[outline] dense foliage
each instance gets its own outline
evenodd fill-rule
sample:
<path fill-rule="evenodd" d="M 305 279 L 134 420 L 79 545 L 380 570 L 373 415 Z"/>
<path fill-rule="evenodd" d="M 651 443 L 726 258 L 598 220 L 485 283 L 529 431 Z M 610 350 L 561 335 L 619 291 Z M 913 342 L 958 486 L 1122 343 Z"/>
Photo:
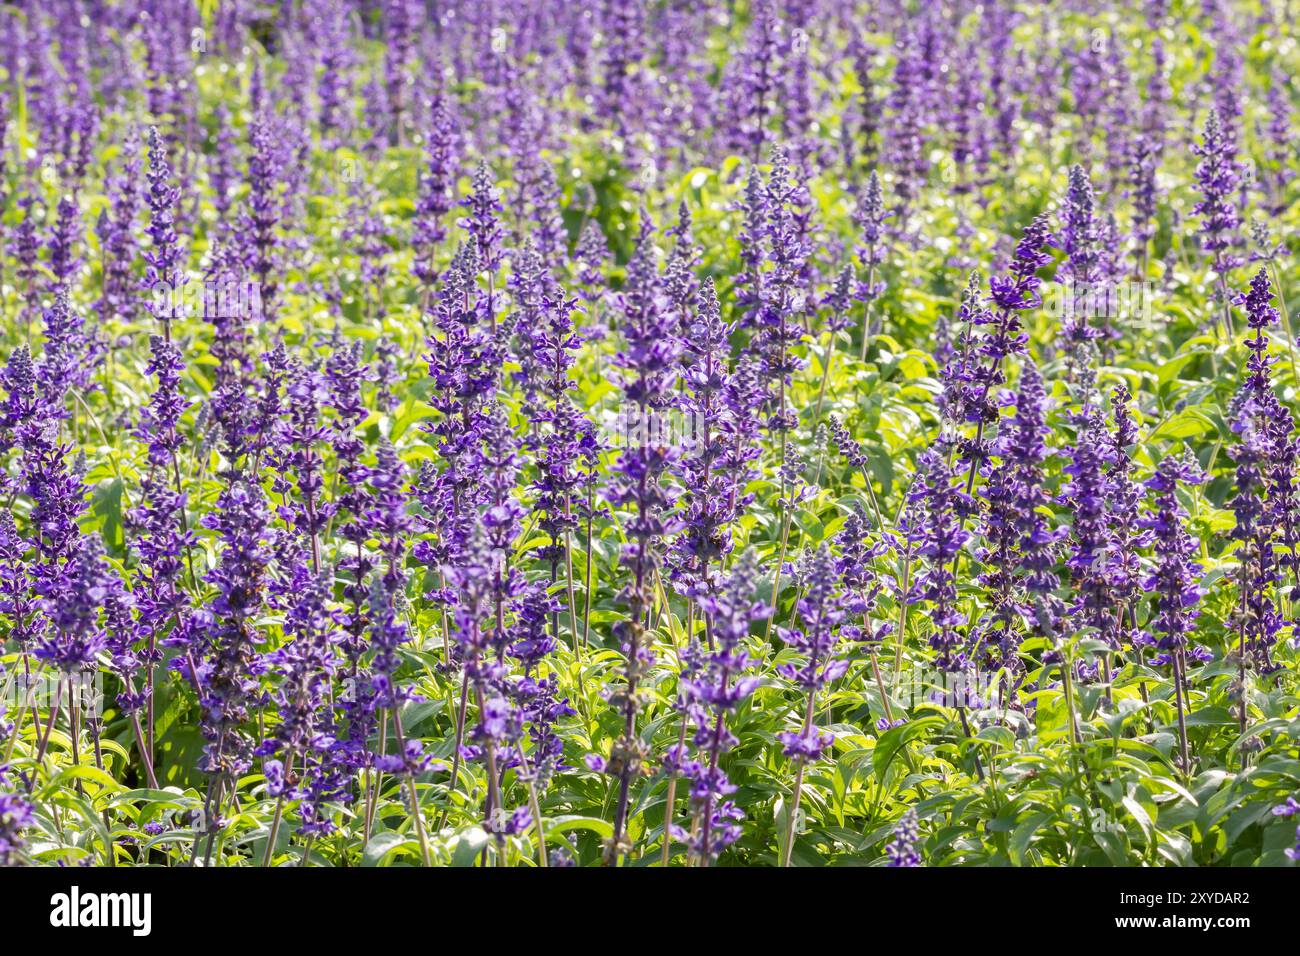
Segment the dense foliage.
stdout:
<path fill-rule="evenodd" d="M 0 284 L 0 642 L 0 862 L 79 865 L 1289 865 L 1300 857 L 1300 703 L 1294 617 L 1300 562 L 1296 346 L 1292 335 L 1296 44 L 1283 3 L 750 0 L 336 1 L 50 0 L 0 7 Z"/>

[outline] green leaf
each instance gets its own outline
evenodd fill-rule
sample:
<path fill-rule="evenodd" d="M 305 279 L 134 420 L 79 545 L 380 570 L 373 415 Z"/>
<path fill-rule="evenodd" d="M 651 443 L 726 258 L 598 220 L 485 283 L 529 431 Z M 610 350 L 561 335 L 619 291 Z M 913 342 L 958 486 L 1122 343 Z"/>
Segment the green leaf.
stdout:
<path fill-rule="evenodd" d="M 1150 844 L 1154 828 L 1154 824 L 1150 816 L 1141 803 L 1131 796 L 1124 796 L 1121 802 L 1128 813 L 1139 826 L 1147 843 Z"/>
<path fill-rule="evenodd" d="M 931 727 L 944 722 L 941 717 L 926 717 L 911 721 L 904 725 L 890 730 L 881 735 L 872 754 L 872 765 L 877 780 L 883 780 L 886 769 L 900 750 L 909 742 L 919 737 Z"/>
<path fill-rule="evenodd" d="M 547 837 L 577 830 L 587 830 L 595 833 L 602 838 L 608 838 L 612 836 L 613 828 L 610 822 L 597 817 L 571 815 L 551 818 L 544 822 L 544 827 Z"/>
<path fill-rule="evenodd" d="M 1008 845 L 1008 849 L 1012 864 L 1018 866 L 1023 864 L 1024 856 L 1038 830 L 1045 822 L 1051 818 L 1048 813 L 1036 813 L 1031 815 L 1017 825 Z"/>
<path fill-rule="evenodd" d="M 122 505 L 124 484 L 121 479 L 115 478 L 97 488 L 93 498 L 92 510 L 97 526 L 101 533 L 106 549 L 111 556 L 121 557 L 125 550 L 125 537 L 122 519 Z"/>
<path fill-rule="evenodd" d="M 1202 435 L 1216 430 L 1214 424 L 1208 416 L 1192 407 L 1188 407 L 1169 418 L 1151 433 L 1147 440 L 1151 442 L 1178 440 L 1184 440 Z"/>
<path fill-rule="evenodd" d="M 102 788 L 116 794 L 121 792 L 124 788 L 110 775 L 94 766 L 81 765 L 66 768 L 58 773 L 46 786 L 45 791 L 47 795 L 69 786 L 78 780 L 93 782 Z"/>
<path fill-rule="evenodd" d="M 490 839 L 489 835 L 480 827 L 474 826 L 460 832 L 455 842 L 451 865 L 455 867 L 470 867 L 474 865 L 479 855 Z"/>
<path fill-rule="evenodd" d="M 375 834 L 366 845 L 362 855 L 362 867 L 381 867 L 389 857 L 400 852 L 419 857 L 420 853 L 418 840 L 395 831 L 388 831 Z"/>

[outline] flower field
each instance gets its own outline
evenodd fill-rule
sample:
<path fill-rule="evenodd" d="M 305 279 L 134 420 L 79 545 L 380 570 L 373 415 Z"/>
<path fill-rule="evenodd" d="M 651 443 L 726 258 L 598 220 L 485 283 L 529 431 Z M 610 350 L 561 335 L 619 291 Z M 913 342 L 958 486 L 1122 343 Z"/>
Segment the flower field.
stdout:
<path fill-rule="evenodd" d="M 1291 2 L 719 0 L 294 0 L 53 0 L 0 6 L 0 865 L 133 867 L 1280 866 L 1300 862 L 1300 444 L 1296 340 L 1297 45 Z"/>

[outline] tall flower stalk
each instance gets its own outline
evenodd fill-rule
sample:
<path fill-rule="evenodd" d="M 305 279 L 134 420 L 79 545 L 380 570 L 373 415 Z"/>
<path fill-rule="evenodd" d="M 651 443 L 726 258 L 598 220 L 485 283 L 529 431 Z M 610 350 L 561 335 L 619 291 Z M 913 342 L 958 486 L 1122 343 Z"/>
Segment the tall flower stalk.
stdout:
<path fill-rule="evenodd" d="M 1150 625 L 1156 634 L 1155 645 L 1159 652 L 1153 660 L 1156 665 L 1169 665 L 1172 670 L 1177 717 L 1180 768 L 1186 775 L 1191 773 L 1186 718 L 1190 708 L 1188 667 L 1190 659 L 1203 657 L 1207 652 L 1191 645 L 1189 639 L 1199 612 L 1197 606 L 1202 595 L 1198 582 L 1201 565 L 1193 559 L 1199 549 L 1186 527 L 1187 512 L 1177 498 L 1179 485 L 1196 485 L 1205 478 L 1194 459 L 1170 456 L 1161 461 L 1154 475 L 1145 482 L 1153 500 L 1152 510 L 1142 523 L 1153 535 L 1156 565 L 1143 583 L 1144 588 L 1155 595 L 1155 613 Z"/>
<path fill-rule="evenodd" d="M 778 733 L 783 754 L 794 763 L 795 773 L 785 832 L 778 864 L 784 867 L 791 864 L 799 816 L 805 772 L 808 764 L 821 758 L 833 742 L 834 736 L 814 725 L 818 695 L 826 686 L 846 673 L 850 662 L 837 654 L 840 626 L 846 615 L 842 595 L 837 588 L 838 576 L 828 549 L 820 547 L 806 555 L 800 577 L 804 592 L 796 607 L 800 628 L 779 628 L 778 633 L 784 643 L 798 651 L 802 659 L 798 664 L 782 664 L 777 670 L 799 688 L 803 698 L 802 721 L 798 731 Z"/>
<path fill-rule="evenodd" d="M 1228 290 L 1229 273 L 1238 263 L 1238 258 L 1233 252 L 1240 224 L 1236 194 L 1239 183 L 1239 166 L 1236 156 L 1235 140 L 1216 107 L 1209 112 L 1202 132 L 1201 143 L 1193 146 L 1193 151 L 1200 159 L 1195 174 L 1201 198 L 1193 207 L 1193 213 L 1200 216 L 1201 245 L 1211 260 L 1210 264 L 1216 275 L 1222 330 L 1229 339 L 1233 333 Z"/>
<path fill-rule="evenodd" d="M 614 632 L 624 656 L 624 681 L 610 692 L 610 701 L 621 718 L 621 732 L 608 758 L 596 757 L 594 765 L 614 776 L 617 788 L 612 836 L 606 843 L 604 862 L 614 866 L 630 849 L 626 834 L 632 782 L 645 770 L 646 748 L 637 733 L 637 717 L 645 697 L 639 687 L 655 662 L 646 621 L 652 604 L 651 589 L 660 564 L 660 541 L 666 530 L 665 513 L 671 501 L 660 480 L 676 456 L 676 449 L 661 436 L 656 417 L 669 405 L 680 345 L 661 307 L 661 294 L 649 239 L 643 238 L 633 254 L 621 299 L 625 344 L 616 357 L 629 410 L 627 443 L 614 466 L 614 480 L 606 495 L 611 505 L 632 511 L 625 528 L 628 540 L 622 557 L 631 574 L 620 595 L 627 615 L 615 625 Z"/>

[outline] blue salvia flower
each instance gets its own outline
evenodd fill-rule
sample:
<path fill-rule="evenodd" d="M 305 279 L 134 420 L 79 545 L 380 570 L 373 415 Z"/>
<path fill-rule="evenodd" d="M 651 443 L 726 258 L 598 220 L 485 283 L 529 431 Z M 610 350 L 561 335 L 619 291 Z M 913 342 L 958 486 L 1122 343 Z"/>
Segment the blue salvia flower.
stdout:
<path fill-rule="evenodd" d="M 75 198 L 70 195 L 64 195 L 57 205 L 57 217 L 48 239 L 48 267 L 53 276 L 53 286 L 55 290 L 71 288 L 75 284 L 76 276 L 83 262 L 77 255 L 77 246 L 82 241 L 80 216 Z"/>
<path fill-rule="evenodd" d="M 111 586 L 111 572 L 105 562 L 103 544 L 98 535 L 80 537 L 65 565 L 43 583 L 41 589 L 41 608 L 49 626 L 35 648 L 35 656 L 49 663 L 66 676 L 93 668 L 100 653 L 108 648 L 108 638 L 102 622 L 102 611 Z"/>
<path fill-rule="evenodd" d="M 725 438 L 724 421 L 728 413 L 724 394 L 732 376 L 728 368 L 729 336 L 734 327 L 723 321 L 716 289 L 711 278 L 701 284 L 696 300 L 695 316 L 684 336 L 684 353 L 692 360 L 682 375 L 686 388 L 679 405 L 691 426 L 676 468 L 685 490 L 679 501 L 681 532 L 675 539 L 668 560 L 670 576 L 689 592 L 699 588 L 707 590 L 714 581 L 710 566 L 731 552 L 732 542 L 728 527 L 736 516 L 730 508 L 727 471 L 720 466 Z"/>
<path fill-rule="evenodd" d="M 884 160 L 897 176 L 894 190 L 900 202 L 900 217 L 905 218 L 924 187 L 930 171 L 926 130 L 929 109 L 926 73 L 926 45 L 929 38 L 926 29 L 918 27 L 904 31 L 896 43 L 897 55 L 892 87 L 886 104 L 891 117 L 885 128 Z"/>
<path fill-rule="evenodd" d="M 89 389 L 93 355 L 83 316 L 73 307 L 66 289 L 61 287 L 55 294 L 51 307 L 43 310 L 44 349 L 36 365 L 38 382 L 42 392 L 42 399 L 48 411 L 60 418 L 66 418 L 69 414 L 66 404 L 69 391 Z"/>
<path fill-rule="evenodd" d="M 1084 311 L 1098 281 L 1102 254 L 1102 225 L 1095 213 L 1092 184 L 1085 169 L 1079 164 L 1069 170 L 1069 183 L 1062 215 L 1062 227 L 1059 233 L 1061 248 L 1067 257 L 1066 275 L 1068 279 L 1065 297 L 1066 308 L 1060 335 L 1063 349 L 1075 362 L 1079 346 L 1098 337 L 1099 333 L 1089 323 L 1090 316 Z"/>
<path fill-rule="evenodd" d="M 1252 279 L 1248 290 L 1235 296 L 1233 302 L 1244 308 L 1247 315 L 1247 324 L 1252 333 L 1245 343 L 1250 353 L 1247 363 L 1248 377 L 1243 387 L 1250 391 L 1257 401 L 1262 401 L 1265 393 L 1270 390 L 1269 369 L 1273 361 L 1268 355 L 1269 336 L 1267 331 L 1276 326 L 1279 320 L 1279 311 L 1270 304 L 1274 298 L 1266 268 L 1261 267 Z"/>
<path fill-rule="evenodd" d="M 148 266 L 148 283 L 155 291 L 155 318 L 163 324 L 165 336 L 170 339 L 171 322 L 177 318 L 178 295 L 183 284 L 184 252 L 175 228 L 174 215 L 180 199 L 180 190 L 170 184 L 172 169 L 168 161 L 166 144 L 156 126 L 151 126 L 148 135 L 148 164 L 146 201 L 150 212 L 148 231 L 150 246 L 143 254 Z"/>
<path fill-rule="evenodd" d="M 329 433 L 320 420 L 320 405 L 324 390 L 324 381 L 317 369 L 296 360 L 289 360 L 286 371 L 283 410 L 283 417 L 274 422 L 266 459 L 275 472 L 271 489 L 283 502 L 278 510 L 279 516 L 310 543 L 313 570 L 319 572 L 321 566 L 320 536 L 329 523 L 334 505 L 324 497 L 324 465 L 320 448 Z"/>
<path fill-rule="evenodd" d="M 456 181 L 459 173 L 457 133 L 446 92 L 440 85 L 431 99 L 424 149 L 425 167 L 421 174 L 419 193 L 412 227 L 413 269 L 417 277 L 426 284 L 431 284 L 437 277 L 435 258 L 447 234 L 444 218 L 454 207 Z"/>
<path fill-rule="evenodd" d="M 874 332 L 870 318 L 873 304 L 885 292 L 886 284 L 879 278 L 878 271 L 884 259 L 887 243 L 885 224 L 890 216 L 885 207 L 882 189 L 878 173 L 873 169 L 864 190 L 858 196 L 853 218 L 860 240 L 855 250 L 861 268 L 866 271 L 866 275 L 855 284 L 854 297 L 863 304 L 863 321 L 860 357 L 864 357 L 869 339 Z"/>
<path fill-rule="evenodd" d="M 1269 148 L 1269 155 L 1273 168 L 1269 183 L 1274 212 L 1282 212 L 1285 207 L 1285 191 L 1296 175 L 1292 159 L 1294 152 L 1294 137 L 1291 120 L 1291 97 L 1288 75 L 1276 64 L 1271 72 L 1266 99 L 1270 118 L 1266 127 Z"/>
<path fill-rule="evenodd" d="M 605 283 L 603 270 L 610 254 L 607 242 L 598 222 L 593 219 L 587 222 L 579 235 L 572 257 L 578 280 L 581 285 L 583 301 L 590 307 L 598 303 L 605 295 Z"/>
<path fill-rule="evenodd" d="M 768 123 L 778 108 L 774 98 L 779 81 L 779 55 L 778 36 L 780 25 L 772 0 L 760 0 L 753 8 L 745 46 L 729 69 L 730 77 L 725 89 L 730 91 L 729 140 L 731 148 L 755 161 L 761 156 L 768 137 Z"/>
<path fill-rule="evenodd" d="M 792 179 L 785 151 L 778 147 L 772 152 L 772 166 L 767 185 L 765 234 L 768 266 L 758 310 L 755 343 L 761 356 L 769 390 L 767 421 L 769 432 L 775 435 L 789 432 L 797 426 L 798 415 L 790 409 L 791 376 L 802 367 L 803 361 L 795 354 L 794 347 L 802 338 L 803 326 L 796 316 L 806 308 L 806 296 L 801 287 L 801 278 L 810 251 L 802 223 L 806 198 L 806 187 Z"/>
<path fill-rule="evenodd" d="M 1006 271 L 989 279 L 988 308 L 972 301 L 963 300 L 963 319 L 972 329 L 969 351 L 963 349 L 962 365 L 953 372 L 960 372 L 945 389 L 944 412 L 952 421 L 976 424 L 975 437 L 959 436 L 958 445 L 962 459 L 969 462 L 971 474 L 988 458 L 988 443 L 984 436 L 985 429 L 999 419 L 994 390 L 1005 380 L 1003 364 L 1006 357 L 1024 352 L 1028 338 L 1021 325 L 1019 313 L 1041 306 L 1040 281 L 1036 272 L 1051 259 L 1045 250 L 1054 242 L 1045 214 L 1040 214 L 1024 230 Z"/>
<path fill-rule="evenodd" d="M 301 549 L 292 564 L 289 580 L 293 601 L 285 620 L 286 643 L 266 656 L 266 664 L 282 678 L 271 698 L 280 719 L 256 752 L 264 756 L 270 795 L 300 801 L 301 833 L 324 836 L 334 830 L 334 823 L 326 815 L 322 804 L 343 791 L 346 782 L 330 760 L 336 744 L 333 708 L 330 704 L 331 681 L 339 663 L 335 650 L 339 637 L 327 600 L 327 582 L 312 572 Z"/>
<path fill-rule="evenodd" d="M 133 127 L 128 131 L 123 150 L 125 157 L 120 174 L 108 180 L 109 207 L 101 212 L 96 228 L 103 254 L 103 273 L 102 292 L 96 307 L 102 327 L 114 318 L 131 319 L 134 312 L 133 299 L 137 291 L 134 267 L 137 251 L 135 232 L 142 192 L 138 131 Z"/>
<path fill-rule="evenodd" d="M 735 281 L 735 301 L 737 311 L 742 315 L 741 324 L 748 329 L 756 329 L 762 320 L 761 312 L 766 295 L 765 264 L 766 260 L 765 243 L 769 213 L 769 197 L 757 165 L 751 165 L 739 206 L 743 221 L 738 234 L 740 265 Z"/>
<path fill-rule="evenodd" d="M 904 868 L 919 867 L 922 861 L 915 844 L 919 841 L 919 824 L 917 812 L 914 808 L 909 808 L 900 819 L 893 832 L 893 840 L 885 847 L 889 861 L 886 865 L 893 868 Z"/>
<path fill-rule="evenodd" d="M 1235 296 L 1235 302 L 1245 308 L 1251 335 L 1246 341 L 1249 354 L 1245 379 L 1233 403 L 1232 429 L 1240 439 L 1232 454 L 1237 465 L 1236 492 L 1230 504 L 1237 522 L 1232 536 L 1242 543 L 1241 599 L 1236 612 L 1240 640 L 1239 653 L 1243 679 L 1248 659 L 1265 674 L 1279 668 L 1270 658 L 1270 651 L 1284 622 L 1272 597 L 1272 589 L 1279 580 L 1274 540 L 1280 534 L 1286 538 L 1289 518 L 1278 509 L 1287 508 L 1291 473 L 1295 446 L 1290 437 L 1290 416 L 1276 397 L 1270 381 L 1269 330 L 1278 323 L 1279 313 L 1270 304 L 1273 298 L 1266 270 L 1261 268 L 1251 281 L 1249 291 Z"/>
<path fill-rule="evenodd" d="M 1158 665 L 1172 665 L 1178 710 L 1181 766 L 1186 770 L 1190 768 L 1185 722 L 1190 684 L 1187 672 L 1189 659 L 1208 660 L 1211 656 L 1207 649 L 1190 645 L 1202 592 L 1199 583 L 1201 565 L 1193 559 L 1200 549 L 1185 525 L 1187 514 L 1176 495 L 1180 484 L 1196 484 L 1204 480 L 1204 475 L 1190 454 L 1182 459 L 1171 455 L 1163 459 L 1146 485 L 1153 496 L 1153 510 L 1142 523 L 1152 534 L 1156 559 L 1155 568 L 1143 582 L 1142 588 L 1155 596 L 1155 614 L 1151 622 L 1158 653 L 1152 661 Z"/>
<path fill-rule="evenodd" d="M 364 647 L 366 620 L 364 608 L 368 593 L 367 577 L 374 566 L 372 555 L 365 545 L 373 533 L 366 518 L 373 503 L 368 484 L 371 469 L 361 461 L 366 446 L 358 431 L 368 414 L 361 390 L 370 368 L 363 363 L 360 342 L 350 347 L 335 349 L 327 361 L 325 371 L 326 404 L 332 410 L 328 438 L 334 452 L 338 491 L 334 498 L 335 535 L 347 544 L 339 546 L 336 563 L 347 579 L 341 590 L 345 607 L 338 612 L 345 635 L 341 643 L 351 663 L 351 677 L 356 678 L 359 659 Z"/>
<path fill-rule="evenodd" d="M 400 663 L 398 649 L 408 638 L 398 603 L 405 593 L 407 540 L 413 524 L 407 510 L 407 494 L 404 464 L 391 443 L 385 439 L 380 442 L 375 465 L 369 472 L 370 506 L 361 517 L 378 542 L 378 552 L 382 570 L 376 577 L 381 589 L 377 592 L 372 589 L 371 610 L 374 614 L 376 594 L 383 597 L 382 620 L 372 619 L 372 640 L 371 683 L 376 692 L 378 706 L 390 708 L 398 706 L 409 697 L 409 691 L 398 686 L 395 675 Z"/>
<path fill-rule="evenodd" d="M 1003 423 L 993 451 L 998 463 L 991 470 L 983 494 L 987 504 L 983 521 L 986 546 L 979 549 L 976 556 L 987 567 L 980 580 L 994 595 L 980 641 L 989 656 L 986 664 L 992 670 L 1006 667 L 1013 676 L 1019 671 L 1017 621 L 1022 618 L 1054 629 L 1057 615 L 1040 622 L 1037 617 L 1055 604 L 1052 594 L 1058 583 L 1054 572 L 1056 543 L 1060 537 L 1048 524 L 1041 511 L 1051 500 L 1044 486 L 1044 464 L 1048 456 L 1046 415 L 1047 401 L 1040 374 L 1032 361 L 1024 362 L 1012 419 Z"/>
<path fill-rule="evenodd" d="M 32 823 L 35 817 L 32 805 L 24 797 L 0 788 L 0 867 L 18 866 L 22 861 L 26 843 L 22 836 L 21 831 Z M 7 768 L 0 766 L 0 785 L 4 784 L 4 772 Z"/>
<path fill-rule="evenodd" d="M 1117 620 L 1116 600 L 1112 584 L 1106 572 L 1106 556 L 1115 544 L 1111 529 L 1112 515 L 1109 508 L 1106 468 L 1114 463 L 1114 453 L 1109 443 L 1101 413 L 1095 407 L 1087 406 L 1075 418 L 1077 428 L 1075 441 L 1068 451 L 1069 461 L 1062 470 L 1067 477 L 1058 500 L 1068 505 L 1073 518 L 1070 531 L 1071 546 L 1065 562 L 1076 591 L 1076 598 L 1068 610 L 1080 627 L 1090 627 L 1116 651 L 1120 646 L 1120 626 Z"/>
<path fill-rule="evenodd" d="M 1286 802 L 1272 809 L 1273 815 L 1281 817 L 1289 817 L 1300 814 L 1300 804 L 1295 797 L 1288 797 Z M 1300 862 L 1300 825 L 1297 825 L 1295 837 L 1295 846 L 1284 850 L 1285 855 L 1292 861 Z"/>
<path fill-rule="evenodd" d="M 685 768 L 691 783 L 691 804 L 696 824 L 691 834 L 675 827 L 673 837 L 687 844 L 690 853 L 707 866 L 740 835 L 743 811 L 727 798 L 736 790 L 721 766 L 721 758 L 738 741 L 727 725 L 727 717 L 756 690 L 760 679 L 749 672 L 753 663 L 744 646 L 752 622 L 765 618 L 770 610 L 754 598 L 760 574 L 752 553 L 744 552 L 717 594 L 699 600 L 707 619 L 713 645 L 707 650 L 697 648 L 700 660 L 689 676 L 683 675 L 682 688 L 687 711 L 695 729 L 691 739 L 697 756 Z"/>
<path fill-rule="evenodd" d="M 39 600 L 32 591 L 28 565 L 29 545 L 18 532 L 11 511 L 0 512 L 0 612 L 10 624 L 6 639 L 13 641 L 25 655 L 31 650 L 34 638 L 39 634 L 42 625 Z"/>
<path fill-rule="evenodd" d="M 1143 521 L 1143 526 L 1151 531 L 1158 564 L 1144 582 L 1144 588 L 1156 596 L 1157 612 L 1151 624 L 1159 635 L 1157 646 L 1163 653 L 1156 663 L 1171 663 L 1174 653 L 1188 648 L 1202 593 L 1198 582 L 1201 565 L 1193 559 L 1200 549 L 1184 525 L 1188 513 L 1178 500 L 1176 492 L 1180 484 L 1194 485 L 1204 480 L 1203 474 L 1193 460 L 1170 455 L 1161 461 L 1154 475 L 1144 483 L 1153 497 L 1153 511 Z"/>
<path fill-rule="evenodd" d="M 242 244 L 244 265 L 253 271 L 257 278 L 261 317 L 269 321 L 275 318 L 279 286 L 277 274 L 279 238 L 277 227 L 282 217 L 282 208 L 279 179 L 281 162 L 274 140 L 270 116 L 258 113 L 249 126 L 249 140 L 247 212 L 242 221 Z"/>
<path fill-rule="evenodd" d="M 466 201 L 467 215 L 460 223 L 474 244 L 478 272 L 486 272 L 490 277 L 495 275 L 500 266 L 502 257 L 501 240 L 504 232 L 499 216 L 502 206 L 491 169 L 486 162 L 480 161 L 472 177 L 471 191 Z M 485 306 L 490 323 L 495 327 L 496 317 L 496 304 L 490 287 Z"/>
<path fill-rule="evenodd" d="M 258 677 L 265 666 L 257 647 L 255 620 L 264 607 L 268 568 L 274 555 L 275 534 L 270 527 L 265 497 L 260 486 L 236 480 L 224 487 L 214 510 L 204 517 L 204 526 L 218 534 L 223 545 L 218 566 L 206 576 L 217 592 L 209 607 L 208 625 L 195 635 L 194 646 L 171 663 L 188 674 L 197 689 L 202 710 L 201 729 L 206 741 L 201 769 L 217 779 L 236 777 L 251 767 L 252 742 L 245 726 L 259 693 Z"/>
<path fill-rule="evenodd" d="M 319 103 L 318 121 L 322 134 L 342 133 L 347 120 L 351 90 L 348 72 L 354 58 L 349 44 L 347 11 L 335 4 L 317 1 L 307 9 L 320 30 L 319 50 L 321 70 L 316 86 Z"/>
<path fill-rule="evenodd" d="M 1043 513 L 1051 500 L 1044 484 L 1044 465 L 1050 454 L 1046 441 L 1051 432 L 1045 420 L 1048 402 L 1040 374 L 1032 361 L 1026 361 L 1022 368 L 1015 415 L 999 437 L 996 448 L 1003 460 L 1012 463 L 1011 490 L 1013 520 L 1019 532 L 1020 569 L 1025 587 L 1037 609 L 1035 619 L 1039 626 L 1049 630 L 1055 628 L 1059 602 L 1051 595 L 1060 584 L 1055 571 L 1057 543 L 1062 535 L 1052 529 Z M 1046 613 L 1048 620 L 1040 619 Z"/>
<path fill-rule="evenodd" d="M 1236 244 L 1240 222 L 1235 195 L 1239 186 L 1239 166 L 1236 156 L 1236 146 L 1217 109 L 1211 109 L 1203 129 L 1201 143 L 1191 147 L 1200 160 L 1195 173 L 1201 199 L 1193 206 L 1192 213 L 1200 216 L 1201 245 L 1212 261 L 1212 268 L 1220 275 L 1220 283 L 1226 280 L 1226 273 L 1238 264 L 1237 258 L 1231 251 Z"/>
<path fill-rule="evenodd" d="M 615 625 L 615 634 L 625 655 L 625 682 L 611 696 L 624 727 L 608 760 L 596 758 L 619 782 L 613 833 L 606 845 L 606 858 L 612 861 L 626 850 L 625 835 L 631 783 L 644 767 L 645 747 L 636 734 L 636 720 L 642 699 L 637 688 L 653 664 L 654 656 L 645 635 L 644 617 L 651 604 L 650 589 L 660 561 L 660 541 L 670 528 L 665 515 L 672 499 L 660 480 L 679 452 L 658 433 L 658 413 L 670 406 L 681 344 L 665 311 L 650 238 L 642 236 L 627 268 L 627 280 L 619 299 L 623 315 L 624 345 L 614 360 L 622 373 L 623 392 L 631 411 L 629 442 L 615 464 L 612 482 L 606 496 L 612 507 L 631 509 L 622 561 L 631 575 L 621 594 L 627 615 Z"/>
<path fill-rule="evenodd" d="M 835 563 L 845 595 L 845 607 L 851 619 L 862 623 L 845 625 L 842 629 L 843 636 L 862 644 L 872 651 L 896 628 L 893 622 L 873 623 L 872 616 L 882 593 L 895 593 L 893 578 L 878 573 L 874 565 L 880 557 L 890 553 L 896 546 L 896 536 L 886 531 L 873 541 L 870 521 L 860 507 L 855 506 L 834 538 L 839 551 Z"/>
<path fill-rule="evenodd" d="M 154 689 L 154 667 L 163 660 L 158 645 L 184 645 L 187 641 L 189 599 L 183 589 L 182 577 L 196 540 L 186 516 L 187 496 L 181 489 L 177 453 L 184 443 L 178 424 L 189 403 L 179 389 L 184 366 L 178 347 L 156 334 L 150 341 L 152 357 L 146 371 L 156 376 L 158 384 L 137 426 L 136 437 L 147 445 L 148 468 L 141 482 L 141 499 L 127 514 L 128 522 L 138 532 L 132 543 L 139 558 L 133 596 L 138 613 L 142 640 L 146 641 L 143 657 L 148 670 L 144 695 L 152 700 Z"/>
<path fill-rule="evenodd" d="M 1240 396 L 1246 400 L 1237 402 L 1238 409 L 1231 426 L 1239 440 L 1231 453 L 1236 466 L 1234 495 L 1229 503 L 1236 522 L 1231 536 L 1242 544 L 1239 553 L 1241 568 L 1238 584 L 1240 595 L 1234 614 L 1239 635 L 1238 655 L 1243 674 L 1248 662 L 1258 663 L 1263 673 L 1276 668 L 1269 659 L 1269 648 L 1276 642 L 1278 633 L 1285 623 L 1275 604 L 1271 590 L 1279 580 L 1274 544 L 1274 529 L 1268 521 L 1269 513 L 1264 499 L 1266 489 L 1264 473 L 1269 457 L 1267 437 L 1257 420 L 1258 416 L 1249 397 Z"/>
<path fill-rule="evenodd" d="M 581 436 L 590 423 L 569 396 L 577 386 L 570 372 L 581 340 L 571 320 L 578 300 L 567 298 L 558 288 L 541 300 L 539 321 L 529 329 L 531 353 L 541 373 L 539 388 L 548 399 L 530 417 L 543 431 L 537 456 L 538 476 L 532 487 L 539 493 L 534 507 L 539 516 L 538 526 L 550 536 L 551 544 L 538 555 L 551 562 L 553 579 L 559 563 L 567 554 L 568 538 L 578 523 L 574 499 L 582 481 L 578 466 Z"/>
<path fill-rule="evenodd" d="M 532 750 L 526 757 L 528 772 L 542 787 L 558 772 L 568 769 L 563 759 L 563 741 L 556 729 L 560 720 L 576 714 L 568 699 L 560 696 L 558 679 L 556 673 L 542 674 L 541 666 L 559 645 L 555 637 L 547 632 L 548 620 L 553 628 L 561 603 L 539 582 L 530 582 L 510 607 L 515 619 L 510 634 L 512 642 L 508 653 L 523 665 L 523 674 L 509 685 L 510 695 L 520 714 L 532 744 Z"/>
<path fill-rule="evenodd" d="M 953 570 L 953 562 L 971 536 L 964 526 L 964 519 L 973 509 L 968 495 L 958 487 L 944 454 L 932 449 L 925 452 L 918 460 L 917 480 L 909 496 L 909 503 L 916 514 L 915 523 L 907 530 L 912 553 L 925 560 L 925 568 L 913 583 L 911 592 L 903 599 L 911 601 L 924 600 L 930 603 L 930 616 L 933 628 L 928 641 L 936 656 L 936 665 L 943 671 L 952 673 L 964 671 L 967 665 L 958 628 L 965 620 L 957 605 L 956 579 Z"/>
<path fill-rule="evenodd" d="M 490 828 L 496 828 L 495 820 L 502 808 L 498 784 L 498 754 L 515 744 L 522 730 L 522 717 L 517 706 L 509 698 L 504 683 L 506 668 L 503 661 L 509 633 L 499 633 L 494 624 L 485 628 L 484 619 L 490 616 L 494 594 L 498 594 L 503 556 L 491 548 L 488 535 L 481 521 L 474 523 L 472 533 L 454 559 L 444 570 L 447 579 L 457 592 L 457 601 L 453 613 L 453 636 L 458 643 L 466 680 L 478 709 L 478 718 L 470 737 L 474 744 L 461 747 L 464 759 L 483 759 L 488 775 L 488 792 L 484 807 L 484 817 Z"/>
<path fill-rule="evenodd" d="M 823 546 L 808 553 L 798 575 L 805 592 L 796 605 L 796 612 L 802 626 L 798 628 L 777 627 L 777 633 L 783 642 L 802 656 L 799 662 L 779 665 L 778 672 L 801 689 L 806 701 L 802 727 L 798 732 L 782 732 L 777 735 L 786 756 L 801 761 L 819 760 L 834 738 L 812 725 L 818 692 L 847 672 L 849 661 L 835 654 L 840 641 L 840 627 L 846 616 L 843 597 L 838 588 L 839 578 L 830 551 Z"/>

